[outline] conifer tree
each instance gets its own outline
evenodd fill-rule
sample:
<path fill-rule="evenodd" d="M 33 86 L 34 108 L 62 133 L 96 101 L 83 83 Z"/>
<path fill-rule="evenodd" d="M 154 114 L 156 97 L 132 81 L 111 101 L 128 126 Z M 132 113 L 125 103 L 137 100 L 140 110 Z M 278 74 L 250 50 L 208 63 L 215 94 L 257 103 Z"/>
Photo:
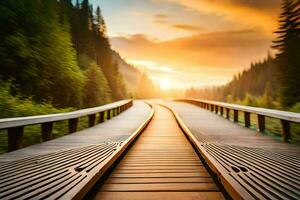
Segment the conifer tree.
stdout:
<path fill-rule="evenodd" d="M 277 58 L 278 64 L 278 76 L 281 83 L 281 100 L 283 105 L 289 107 L 300 101 L 300 89 L 299 85 L 300 69 L 300 58 L 299 60 L 300 51 L 300 1 L 296 0 L 283 0 L 282 7 L 282 12 L 279 19 L 279 30 L 274 33 L 278 34 L 277 40 L 275 40 L 273 46 L 278 52 Z"/>
<path fill-rule="evenodd" d="M 63 23 L 65 18 L 60 18 L 59 8 L 58 2 L 54 0 L 45 0 L 41 1 L 37 0 L 4 0 L 0 2 L 0 24 L 4 27 L 0 29 L 0 40 L 2 41 L 0 45 L 0 72 L 2 81 L 12 80 L 14 86 L 26 96 L 31 96 L 37 102 L 52 102 L 55 106 L 60 107 L 80 106 L 81 98 L 81 90 L 83 82 L 83 75 L 77 64 L 75 52 L 72 46 L 68 23 Z"/>

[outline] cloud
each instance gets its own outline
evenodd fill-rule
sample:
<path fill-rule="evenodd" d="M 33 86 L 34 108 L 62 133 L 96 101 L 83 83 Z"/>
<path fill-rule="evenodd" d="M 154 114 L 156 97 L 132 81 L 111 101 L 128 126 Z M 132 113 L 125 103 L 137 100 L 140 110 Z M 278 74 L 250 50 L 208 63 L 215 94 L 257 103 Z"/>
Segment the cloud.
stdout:
<path fill-rule="evenodd" d="M 164 14 L 157 14 L 152 18 L 154 18 L 153 21 L 158 24 L 167 24 L 168 23 L 167 20 L 168 15 Z"/>
<path fill-rule="evenodd" d="M 197 32 L 202 31 L 205 29 L 199 26 L 190 25 L 184 24 L 175 24 L 170 26 L 176 29 L 185 30 L 183 31 Z"/>
<path fill-rule="evenodd" d="M 265 56 L 270 46 L 271 41 L 254 30 L 248 29 L 237 30 L 214 32 L 198 34 L 192 36 L 184 37 L 167 41 L 154 41 L 143 35 L 134 35 L 130 37 L 119 37 L 111 38 L 112 46 L 128 59 L 143 60 L 149 60 L 162 65 L 172 67 L 179 70 L 186 70 L 187 73 L 196 69 L 207 75 L 216 77 L 220 75 L 230 77 L 235 73 L 249 66 L 250 62 L 254 61 Z"/>
<path fill-rule="evenodd" d="M 159 19 L 163 19 L 168 17 L 168 15 L 164 14 L 156 14 L 154 17 L 154 18 Z"/>
<path fill-rule="evenodd" d="M 179 0 L 159 0 L 162 2 L 168 2 L 175 3 L 184 7 L 190 9 L 197 11 L 201 13 L 216 13 L 223 16 L 225 18 L 239 23 L 245 26 L 250 26 L 262 30 L 260 31 L 269 36 L 270 36 L 276 27 L 277 25 L 277 17 L 280 12 L 280 4 L 281 0 L 200 0 L 184 0 L 186 1 Z"/>

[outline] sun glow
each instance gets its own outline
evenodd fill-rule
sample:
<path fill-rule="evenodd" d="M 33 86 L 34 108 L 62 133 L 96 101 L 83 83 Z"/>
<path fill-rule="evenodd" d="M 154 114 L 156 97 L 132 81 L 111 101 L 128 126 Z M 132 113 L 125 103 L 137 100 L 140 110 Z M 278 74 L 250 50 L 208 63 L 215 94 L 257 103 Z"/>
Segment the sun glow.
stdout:
<path fill-rule="evenodd" d="M 165 90 L 170 89 L 171 85 L 170 80 L 168 79 L 162 79 L 158 80 L 158 81 L 160 88 Z"/>

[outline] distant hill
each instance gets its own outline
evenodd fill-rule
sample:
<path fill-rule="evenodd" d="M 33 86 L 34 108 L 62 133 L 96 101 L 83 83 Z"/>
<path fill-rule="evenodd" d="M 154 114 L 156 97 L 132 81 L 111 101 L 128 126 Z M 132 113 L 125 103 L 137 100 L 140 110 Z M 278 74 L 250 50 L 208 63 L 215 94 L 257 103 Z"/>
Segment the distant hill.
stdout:
<path fill-rule="evenodd" d="M 143 74 L 140 70 L 133 66 L 129 64 L 121 57 L 119 53 L 113 50 L 112 49 L 112 53 L 113 57 L 118 64 L 119 70 L 125 81 L 126 86 L 130 93 L 131 92 L 135 92 L 137 89 L 140 82 L 141 78 Z"/>
<path fill-rule="evenodd" d="M 276 60 L 270 56 L 261 62 L 252 63 L 250 68 L 234 76 L 234 78 L 228 83 L 222 86 L 218 86 L 214 87 L 199 89 L 195 88 L 191 88 L 186 91 L 186 97 L 197 98 L 238 103 L 255 106 L 274 107 L 274 102 L 278 100 L 279 86 L 280 88 L 277 78 L 277 73 Z"/>

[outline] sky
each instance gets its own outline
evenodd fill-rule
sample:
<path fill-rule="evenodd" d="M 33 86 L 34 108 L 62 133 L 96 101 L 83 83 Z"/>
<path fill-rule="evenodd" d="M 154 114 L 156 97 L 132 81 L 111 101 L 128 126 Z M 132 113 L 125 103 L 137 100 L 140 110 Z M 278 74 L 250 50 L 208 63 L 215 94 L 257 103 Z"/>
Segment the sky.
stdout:
<path fill-rule="evenodd" d="M 117 50 L 126 61 L 140 69 L 147 72 L 152 79 L 156 81 L 165 89 L 170 88 L 204 87 L 224 84 L 232 79 L 233 75 L 250 67 L 250 63 L 264 59 L 271 49 L 272 40 L 276 37 L 273 33 L 276 29 L 278 24 L 277 19 L 280 13 L 281 0 L 105 0 L 93 0 L 94 5 L 100 5 L 107 27 L 108 34 L 113 49 Z"/>

